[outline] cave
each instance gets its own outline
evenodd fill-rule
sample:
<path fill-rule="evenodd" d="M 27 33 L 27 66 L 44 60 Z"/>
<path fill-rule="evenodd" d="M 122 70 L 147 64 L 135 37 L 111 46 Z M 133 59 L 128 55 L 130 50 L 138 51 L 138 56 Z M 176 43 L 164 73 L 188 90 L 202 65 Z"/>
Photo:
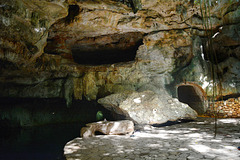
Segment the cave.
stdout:
<path fill-rule="evenodd" d="M 68 12 L 68 14 L 66 18 L 65 19 L 66 24 L 69 24 L 74 21 L 74 18 L 79 14 L 80 10 L 79 6 L 77 5 L 69 5 Z"/>
<path fill-rule="evenodd" d="M 117 117 L 100 105 L 95 101 L 88 101 L 84 99 L 80 101 L 81 100 L 73 100 L 71 107 L 69 108 L 66 107 L 66 100 L 59 98 L 18 98 L 4 97 L 0 97 L 1 114 L 0 115 L 0 128 L 6 128 L 11 127 L 22 128 L 40 126 L 52 124 L 53 125 L 57 125 L 65 123 L 76 123 L 83 124 L 91 122 L 98 120 L 96 115 L 99 111 L 103 114 L 101 118 L 105 118 L 109 120 L 113 120 Z"/>
<path fill-rule="evenodd" d="M 147 159 L 164 157 L 170 159 L 177 159 L 180 155 L 185 159 L 191 157 L 197 159 L 209 158 L 208 151 L 215 151 L 210 156 L 213 160 L 219 157 L 233 156 L 230 159 L 238 159 L 234 142 L 239 133 L 235 128 L 240 122 L 240 87 L 239 83 L 240 71 L 239 11 L 240 1 L 213 1 L 206 3 L 191 0 L 187 1 L 174 0 L 164 1 L 154 0 L 150 1 L 136 0 L 21 0 L 2 0 L 0 6 L 0 103 L 0 159 L 94 159 Z M 103 145 L 102 141 L 91 143 L 95 138 L 84 141 L 79 137 L 81 128 L 92 122 L 105 120 L 109 121 L 129 119 L 135 122 L 135 135 L 117 136 L 110 136 L 106 139 L 107 145 Z M 219 127 L 219 134 L 228 150 L 220 155 L 216 147 L 212 149 L 219 141 L 212 145 L 211 137 L 213 115 L 218 121 L 222 118 L 230 118 L 232 129 L 224 131 L 224 126 Z M 207 97 L 212 97 L 213 83 L 222 88 L 223 96 L 216 95 L 216 103 L 220 109 L 217 115 L 214 102 L 207 102 Z M 205 137 L 208 143 L 191 144 L 195 139 Z M 206 20 L 212 22 L 211 29 L 203 25 Z M 64 151 L 72 144 L 72 153 Z M 202 13 L 208 6 L 209 16 Z M 97 137 L 107 137 L 96 131 Z M 89 147 L 78 146 L 87 142 Z M 217 31 L 220 26 L 224 27 L 221 31 Z M 187 125 L 188 119 L 194 119 Z M 170 149 L 177 150 L 177 155 Z M 216 77 L 214 81 L 210 73 Z M 176 139 L 173 143 L 171 137 Z M 210 30 L 213 35 L 209 36 Z M 232 136 L 231 140 L 228 135 Z"/>
<path fill-rule="evenodd" d="M 204 95 L 204 91 L 199 88 L 201 86 L 197 87 L 196 85 L 184 84 L 177 87 L 177 93 L 179 101 L 187 104 L 199 114 L 197 115 L 201 115 L 205 113 Z"/>
<path fill-rule="evenodd" d="M 89 38 L 85 38 L 76 42 L 71 48 L 72 56 L 74 61 L 79 64 L 90 65 L 115 64 L 113 63 L 127 62 L 134 61 L 136 56 L 136 52 L 137 52 L 139 46 L 143 44 L 142 39 L 142 34 L 133 32 L 133 33 L 120 34 L 116 34 L 104 36 L 95 37 Z"/>
<path fill-rule="evenodd" d="M 72 48 L 72 54 L 74 61 L 78 63 L 78 64 L 91 65 L 95 65 L 110 64 L 124 62 L 134 61 L 136 56 L 136 52 L 138 48 L 139 44 L 141 44 L 141 42 L 135 45 L 137 46 L 128 47 L 130 48 L 118 49 L 116 48 L 110 49 L 106 47 L 105 49 L 103 46 L 103 48 L 93 51 L 87 51 L 77 47 Z"/>
<path fill-rule="evenodd" d="M 78 40 L 72 39 L 65 39 L 58 37 L 48 37 L 46 46 L 44 50 L 47 54 L 60 55 L 65 58 L 73 60 L 76 63 L 83 65 L 98 65 L 111 64 L 125 62 L 130 62 L 135 60 L 136 54 L 139 46 L 143 44 L 143 33 L 139 32 L 126 32 L 128 33 L 117 34 L 119 33 L 114 34 L 104 35 L 92 37 L 84 37 Z"/>

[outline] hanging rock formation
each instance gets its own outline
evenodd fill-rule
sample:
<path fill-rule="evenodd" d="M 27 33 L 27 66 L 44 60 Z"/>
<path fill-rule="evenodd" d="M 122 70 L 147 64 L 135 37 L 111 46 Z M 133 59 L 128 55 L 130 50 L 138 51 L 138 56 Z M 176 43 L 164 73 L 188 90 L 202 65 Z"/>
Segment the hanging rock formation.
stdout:
<path fill-rule="evenodd" d="M 203 17 L 198 3 L 192 4 L 187 0 L 134 0 L 130 1 L 112 0 L 64 0 L 16 0 L 12 1 L 2 0 L 0 6 L 0 24 L 1 28 L 0 39 L 0 97 L 9 97 L 50 98 L 64 98 L 68 106 L 71 106 L 72 98 L 81 100 L 83 98 L 93 100 L 107 96 L 114 93 L 120 93 L 124 91 L 136 91 L 142 88 L 149 90 L 146 86 L 155 86 L 169 92 L 171 96 L 176 97 L 176 86 L 185 81 L 190 81 L 200 85 L 209 96 L 212 94 L 212 85 L 210 70 L 210 64 L 215 63 L 215 75 L 221 79 L 221 84 L 217 81 L 219 90 L 225 95 L 240 93 L 239 77 L 240 65 L 239 57 L 240 33 L 239 25 L 240 13 L 240 2 L 235 0 L 231 2 L 223 1 L 211 1 L 210 16 L 213 34 L 212 38 L 218 62 L 211 61 L 205 52 L 207 39 L 202 21 Z M 155 89 L 155 93 L 160 92 Z"/>

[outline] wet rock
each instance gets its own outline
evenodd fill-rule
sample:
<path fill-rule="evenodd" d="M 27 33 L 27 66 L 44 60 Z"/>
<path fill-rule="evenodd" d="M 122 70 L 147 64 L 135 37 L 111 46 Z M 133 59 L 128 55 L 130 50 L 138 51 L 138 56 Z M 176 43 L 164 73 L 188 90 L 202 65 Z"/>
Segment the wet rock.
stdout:
<path fill-rule="evenodd" d="M 138 124 L 158 124 L 163 123 L 169 121 L 174 121 L 178 119 L 187 118 L 193 119 L 197 117 L 197 113 L 186 104 L 184 104 L 166 94 L 159 95 L 151 91 L 145 91 L 141 92 L 128 92 L 113 94 L 97 101 L 107 109 L 122 115 Z"/>

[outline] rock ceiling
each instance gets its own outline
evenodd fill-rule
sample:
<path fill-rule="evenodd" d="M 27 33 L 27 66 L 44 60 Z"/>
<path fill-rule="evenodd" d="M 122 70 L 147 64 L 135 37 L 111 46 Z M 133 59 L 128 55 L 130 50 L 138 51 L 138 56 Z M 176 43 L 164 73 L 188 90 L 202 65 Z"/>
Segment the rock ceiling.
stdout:
<path fill-rule="evenodd" d="M 2 0 L 0 4 L 0 24 L 1 28 L 0 37 L 0 97 L 64 98 L 70 106 L 72 98 L 94 100 L 115 93 L 127 90 L 136 91 L 141 89 L 158 91 L 162 89 L 168 91 L 172 96 L 176 96 L 176 85 L 186 81 L 193 82 L 201 86 L 207 94 L 211 95 L 211 83 L 210 64 L 214 62 L 216 75 L 221 78 L 221 86 L 225 95 L 239 93 L 240 87 L 239 83 L 240 75 L 240 25 L 240 2 L 234 1 L 230 3 L 213 1 L 209 11 L 212 29 L 212 41 L 217 61 L 211 60 L 206 53 L 208 41 L 202 20 L 202 16 L 199 4 L 193 4 L 187 0 L 153 0 L 149 1 L 145 0 L 122 1 L 114 0 L 50 0 L 16 0 L 12 1 Z"/>

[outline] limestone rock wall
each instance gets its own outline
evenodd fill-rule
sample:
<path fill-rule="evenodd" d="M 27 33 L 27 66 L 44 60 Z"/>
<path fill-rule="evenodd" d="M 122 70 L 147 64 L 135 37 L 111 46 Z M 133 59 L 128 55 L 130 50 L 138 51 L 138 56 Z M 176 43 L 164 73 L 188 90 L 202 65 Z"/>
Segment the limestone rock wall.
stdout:
<path fill-rule="evenodd" d="M 3 98 L 7 96 L 18 97 L 57 97 L 64 98 L 70 106 L 72 98 L 93 100 L 114 93 L 130 90 L 139 90 L 143 88 L 158 91 L 167 91 L 176 98 L 176 85 L 186 81 L 194 82 L 202 86 L 209 96 L 212 91 L 210 70 L 209 66 L 211 62 L 204 53 L 204 47 L 206 39 L 199 3 L 192 4 L 189 0 L 167 0 L 135 0 L 128 3 L 123 3 L 119 1 L 103 0 L 93 1 L 89 0 L 81 1 L 72 0 L 64 1 L 59 0 L 49 1 L 45 0 L 23 1 L 18 0 L 12 1 L 2 0 L 0 6 L 1 29 L 0 52 L 1 71 L 0 80 L 0 94 Z M 230 3 L 226 1 L 212 1 L 210 9 L 214 47 L 217 53 L 219 62 L 218 67 L 215 73 L 222 78 L 223 94 L 239 93 L 239 70 L 240 66 L 239 57 L 239 34 L 240 4 L 237 0 Z M 135 46 L 139 43 L 134 60 L 128 62 L 98 65 L 79 64 L 74 60 L 73 51 L 80 48 L 87 52 L 93 50 L 97 52 L 102 49 L 118 49 Z M 220 32 L 219 27 L 223 27 Z"/>
<path fill-rule="evenodd" d="M 0 54 L 1 60 L 13 63 L 17 65 L 26 65 L 34 60 L 41 55 L 46 44 L 46 40 L 48 36 L 48 31 L 51 25 L 57 20 L 66 16 L 67 14 L 67 5 L 64 1 L 56 0 L 50 2 L 46 0 L 42 1 L 26 0 L 18 0 L 8 1 L 5 0 L 1 1 L 0 14 L 1 22 L 0 20 L 1 30 L 0 36 L 1 38 L 1 47 Z"/>

